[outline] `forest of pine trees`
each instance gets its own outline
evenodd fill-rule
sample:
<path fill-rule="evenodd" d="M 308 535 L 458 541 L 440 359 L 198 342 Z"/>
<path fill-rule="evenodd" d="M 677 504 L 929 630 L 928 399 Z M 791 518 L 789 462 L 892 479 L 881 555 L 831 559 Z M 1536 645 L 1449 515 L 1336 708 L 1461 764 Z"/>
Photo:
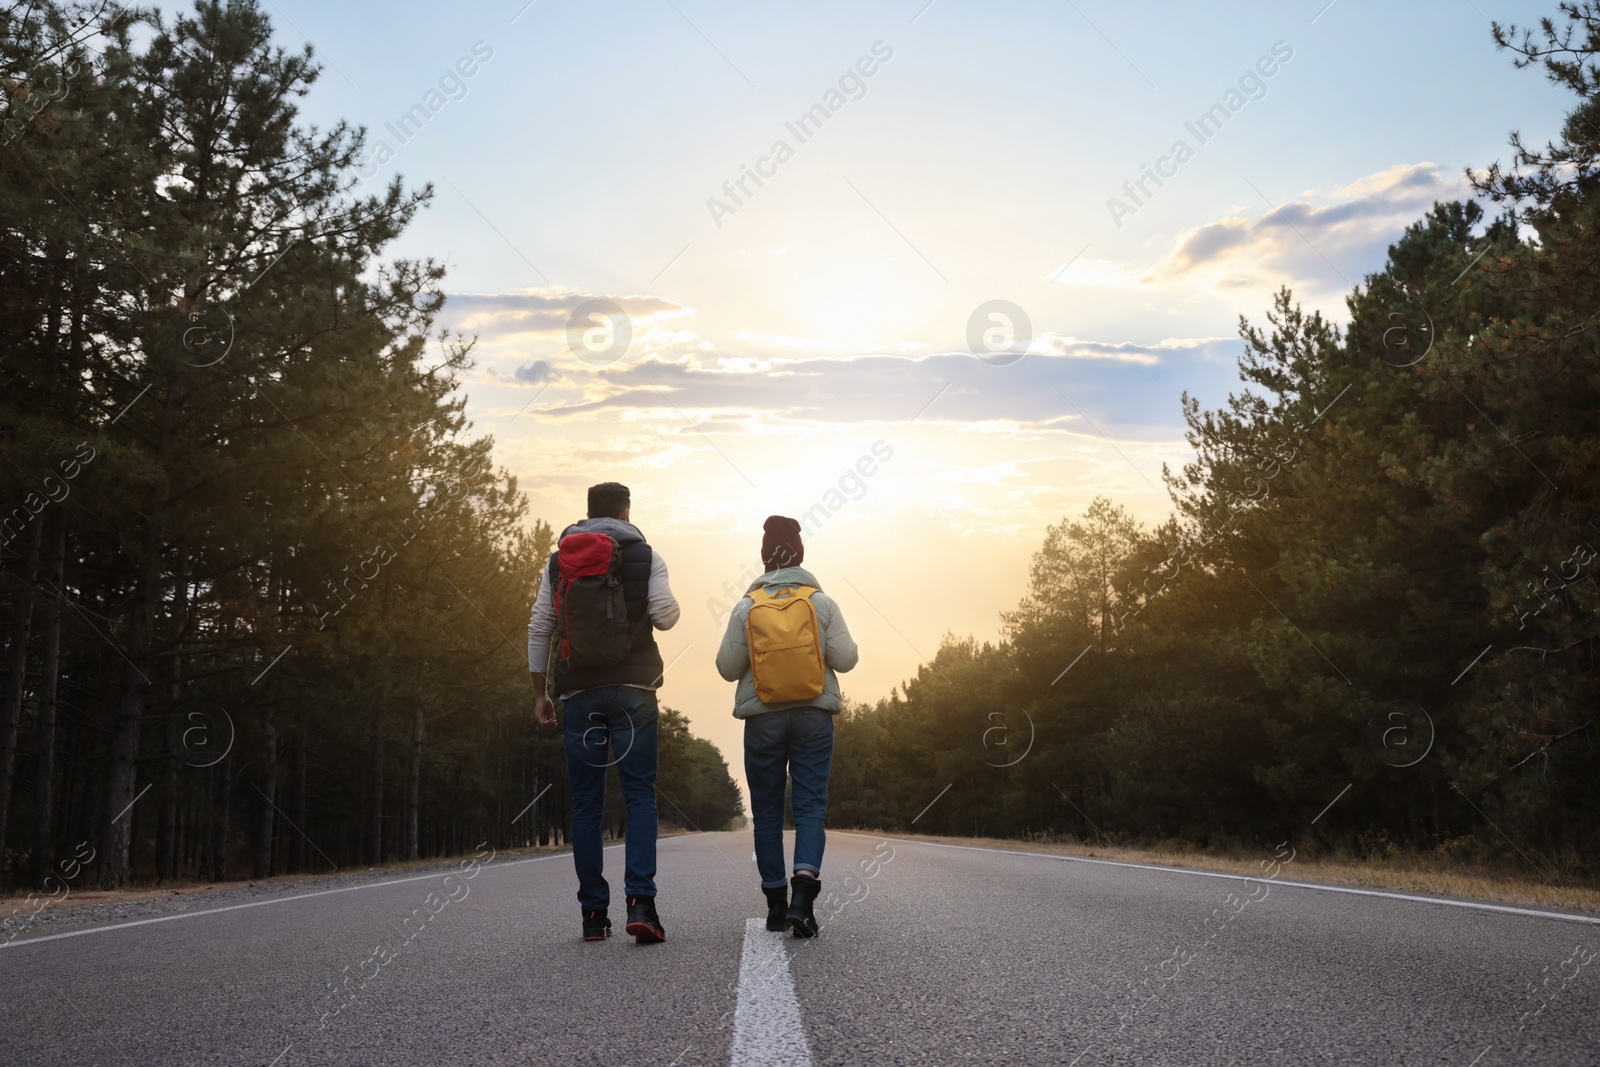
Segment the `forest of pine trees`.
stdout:
<path fill-rule="evenodd" d="M 1242 321 L 1244 391 L 1213 412 L 1183 398 L 1194 462 L 1166 475 L 1175 515 L 1151 530 L 1105 498 L 1051 529 L 1033 562 L 1030 586 L 996 645 L 952 639 L 888 700 L 852 710 L 840 725 L 832 793 L 834 823 L 969 835 L 1051 834 L 1225 846 L 1274 842 L 1303 829 L 1348 786 L 1317 824 L 1320 846 L 1368 856 L 1406 849 L 1519 866 L 1538 876 L 1600 874 L 1600 727 L 1595 722 L 1600 556 L 1600 268 L 1600 5 L 1582 3 L 1532 32 L 1496 26 L 1496 43 L 1577 96 L 1555 143 L 1537 149 L 1512 136 L 1513 164 L 1473 173 L 1474 202 L 1438 204 L 1391 247 L 1386 266 L 1348 295 L 1349 325 L 1339 329 L 1282 293 L 1261 327 Z"/>
<path fill-rule="evenodd" d="M 534 732 L 522 635 L 553 534 L 494 458 L 491 438 L 470 434 L 458 381 L 472 344 L 438 328 L 444 270 L 438 262 L 383 258 L 432 193 L 393 182 L 379 195 L 355 195 L 363 134 L 343 124 L 321 131 L 297 120 L 296 103 L 318 77 L 310 56 L 273 47 L 268 19 L 253 2 L 203 2 L 172 20 L 142 9 L 33 2 L 0 6 L 0 529 L 5 597 L 0 605 L 0 881 L 41 884 L 62 857 L 90 855 L 102 888 L 152 879 L 255 877 L 537 843 L 560 842 L 567 813 L 560 736 Z M 718 751 L 669 711 L 662 716 L 663 819 L 718 828 L 740 813 L 739 794 Z"/>
<path fill-rule="evenodd" d="M 203 2 L 175 20 L 131 8 L 37 2 L 0 7 L 0 781 L 0 883 L 39 885 L 64 858 L 91 855 L 97 883 L 264 876 L 561 840 L 567 812 L 559 736 L 533 730 L 521 633 L 553 535 L 464 416 L 471 340 L 441 330 L 443 266 L 383 256 L 432 195 L 395 181 L 377 195 L 356 195 L 362 131 L 303 125 L 295 106 L 318 77 L 312 58 L 273 47 L 268 19 L 252 2 Z M 1060 834 L 1220 844 L 1277 841 L 1315 816 L 1322 845 L 1373 855 L 1399 847 L 1588 877 L 1600 870 L 1600 756 L 1595 719 L 1600 556 L 1600 352 L 1600 8 L 1585 2 L 1531 33 L 1497 27 L 1498 44 L 1576 96 L 1556 140 L 1473 174 L 1474 201 L 1436 205 L 1348 297 L 1349 323 L 1338 327 L 1282 292 L 1261 326 L 1242 321 L 1244 390 L 1217 411 L 1182 398 L 1194 461 L 1167 474 L 1173 517 L 1151 529 L 1105 498 L 1050 528 L 998 644 L 952 639 L 889 698 L 841 716 L 832 781 L 831 824 L 976 835 Z M 704 830 L 736 818 L 741 802 L 721 754 L 670 710 L 662 713 L 662 818 Z"/>

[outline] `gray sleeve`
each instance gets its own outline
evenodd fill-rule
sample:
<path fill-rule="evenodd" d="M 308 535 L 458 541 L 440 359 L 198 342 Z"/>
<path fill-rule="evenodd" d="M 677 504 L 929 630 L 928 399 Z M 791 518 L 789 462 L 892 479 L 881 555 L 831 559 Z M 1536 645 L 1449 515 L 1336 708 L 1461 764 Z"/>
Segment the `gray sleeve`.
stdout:
<path fill-rule="evenodd" d="M 716 666 L 721 677 L 727 681 L 739 681 L 750 666 L 750 660 L 745 621 L 748 613 L 749 599 L 742 599 L 729 615 L 726 629 L 716 657 Z"/>
<path fill-rule="evenodd" d="M 680 618 L 681 608 L 670 588 L 667 566 L 662 556 L 652 548 L 652 564 L 648 588 L 648 613 L 653 627 L 658 630 L 670 630 Z"/>
<path fill-rule="evenodd" d="M 826 664 L 838 673 L 848 672 L 859 663 L 859 648 L 848 630 L 842 612 L 835 601 L 824 593 L 817 593 L 812 601 L 820 601 L 826 609 L 825 613 L 819 611 L 819 619 L 823 624 L 824 656 Z"/>
<path fill-rule="evenodd" d="M 538 592 L 532 606 L 528 630 L 528 652 L 529 670 L 533 673 L 546 673 L 549 662 L 550 642 L 555 622 L 555 617 L 547 569 L 541 573 Z"/>

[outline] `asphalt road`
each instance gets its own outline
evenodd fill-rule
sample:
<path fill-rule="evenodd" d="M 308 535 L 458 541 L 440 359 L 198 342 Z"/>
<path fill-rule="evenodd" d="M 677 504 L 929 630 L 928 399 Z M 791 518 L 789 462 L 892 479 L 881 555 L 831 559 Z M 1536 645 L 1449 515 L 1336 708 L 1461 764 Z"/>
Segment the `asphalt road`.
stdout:
<path fill-rule="evenodd" d="M 35 928 L 0 950 L 0 1065 L 274 1064 L 741 1064 L 1396 1064 L 1592 1064 L 1600 1062 L 1600 925 L 1556 917 L 1294 886 L 1292 862 L 1268 882 L 831 833 L 825 870 L 824 934 L 806 943 L 767 933 L 747 833 L 665 839 L 660 845 L 660 911 L 670 939 L 660 946 L 580 942 L 570 858 L 493 858 L 467 878 L 433 874 L 257 899 L 218 912 L 195 907 L 169 920 Z M 620 849 L 606 856 L 620 884 Z"/>

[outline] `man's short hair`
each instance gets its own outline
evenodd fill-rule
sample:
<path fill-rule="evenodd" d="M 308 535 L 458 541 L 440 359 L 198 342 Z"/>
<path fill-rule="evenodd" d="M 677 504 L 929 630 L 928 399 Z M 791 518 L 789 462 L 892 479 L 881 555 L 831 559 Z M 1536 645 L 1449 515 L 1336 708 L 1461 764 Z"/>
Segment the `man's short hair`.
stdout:
<path fill-rule="evenodd" d="M 589 518 L 605 517 L 612 518 L 620 518 L 623 511 L 630 507 L 630 492 L 627 486 L 616 482 L 603 482 L 590 487 L 587 496 L 587 512 Z"/>

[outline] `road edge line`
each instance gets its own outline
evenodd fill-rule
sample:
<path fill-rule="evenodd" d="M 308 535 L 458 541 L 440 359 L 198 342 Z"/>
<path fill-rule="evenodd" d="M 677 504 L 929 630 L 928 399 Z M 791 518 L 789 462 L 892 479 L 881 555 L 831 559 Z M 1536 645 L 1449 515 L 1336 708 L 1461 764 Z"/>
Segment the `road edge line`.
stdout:
<path fill-rule="evenodd" d="M 166 922 L 318 897 L 327 895 L 408 883 L 416 881 L 448 877 L 459 872 L 453 871 L 440 871 L 429 874 L 329 889 L 196 911 L 183 912 L 102 926 L 90 927 L 31 938 L 14 940 L 0 945 L 0 951 L 25 945 Z M 560 852 L 547 855 L 482 866 L 479 871 L 503 868 L 569 856 L 571 852 Z M 605 848 L 623 847 L 620 843 Z"/>
<path fill-rule="evenodd" d="M 1600 916 L 1549 911 L 1440 897 L 1295 881 L 1238 874 L 1108 860 L 1059 854 L 968 846 L 838 830 L 830 831 L 845 836 L 875 837 L 916 845 L 1019 856 L 1059 861 L 1113 866 L 1205 877 L 1264 882 L 1273 885 L 1383 898 L 1560 920 L 1600 926 Z"/>

